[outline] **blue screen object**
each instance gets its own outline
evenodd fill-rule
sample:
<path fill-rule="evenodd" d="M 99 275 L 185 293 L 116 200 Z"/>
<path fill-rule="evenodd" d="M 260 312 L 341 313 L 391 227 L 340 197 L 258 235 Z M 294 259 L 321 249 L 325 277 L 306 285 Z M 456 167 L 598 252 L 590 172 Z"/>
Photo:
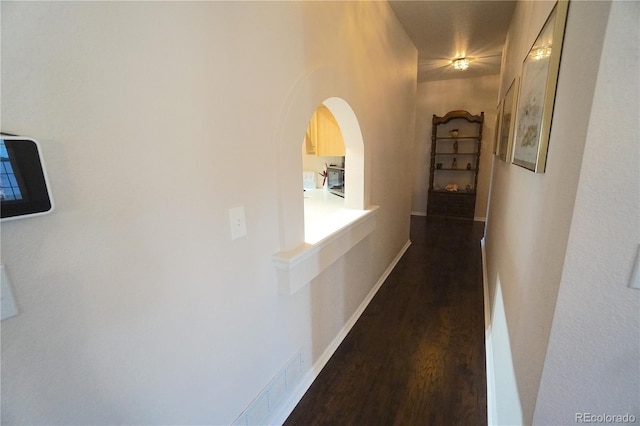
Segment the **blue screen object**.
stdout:
<path fill-rule="evenodd" d="M 53 210 L 53 202 L 51 197 L 38 143 L 34 139 L 15 136 L 4 136 L 0 137 L 0 211 L 2 220 L 6 220 L 45 214 Z"/>
<path fill-rule="evenodd" d="M 0 200 L 5 201 L 18 200 L 22 200 L 22 195 L 13 166 L 6 147 L 5 141 L 0 138 Z"/>

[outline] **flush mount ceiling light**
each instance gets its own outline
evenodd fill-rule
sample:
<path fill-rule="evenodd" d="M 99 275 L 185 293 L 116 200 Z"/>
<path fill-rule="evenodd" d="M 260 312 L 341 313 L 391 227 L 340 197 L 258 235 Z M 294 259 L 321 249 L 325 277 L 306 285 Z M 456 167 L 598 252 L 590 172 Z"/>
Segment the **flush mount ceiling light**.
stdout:
<path fill-rule="evenodd" d="M 459 70 L 465 70 L 469 68 L 469 60 L 465 58 L 459 58 L 452 61 L 454 69 Z"/>

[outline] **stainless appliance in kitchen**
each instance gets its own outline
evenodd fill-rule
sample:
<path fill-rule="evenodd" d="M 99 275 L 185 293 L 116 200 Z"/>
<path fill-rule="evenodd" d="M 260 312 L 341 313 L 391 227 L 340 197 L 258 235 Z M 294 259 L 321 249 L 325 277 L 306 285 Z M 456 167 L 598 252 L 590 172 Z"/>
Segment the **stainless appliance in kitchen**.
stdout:
<path fill-rule="evenodd" d="M 345 191 L 345 171 L 344 167 L 328 166 L 326 170 L 327 172 L 327 187 L 330 192 L 341 197 L 344 197 Z"/>

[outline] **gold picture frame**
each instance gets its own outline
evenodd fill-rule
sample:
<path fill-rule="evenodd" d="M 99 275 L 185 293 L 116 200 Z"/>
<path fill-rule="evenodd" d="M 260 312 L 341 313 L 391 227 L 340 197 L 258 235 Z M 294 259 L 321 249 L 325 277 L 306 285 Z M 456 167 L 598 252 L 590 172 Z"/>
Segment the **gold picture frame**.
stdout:
<path fill-rule="evenodd" d="M 496 114 L 495 125 L 494 138 L 493 149 L 492 153 L 497 156 L 499 152 L 500 137 L 501 123 L 503 103 L 501 100 L 497 107 Z"/>
<path fill-rule="evenodd" d="M 502 113 L 500 123 L 501 123 L 499 148 L 498 155 L 501 160 L 510 163 L 513 150 L 513 139 L 515 126 L 515 122 L 514 118 L 516 115 L 517 100 L 516 95 L 518 92 L 519 79 L 516 77 L 512 82 L 507 91 L 502 102 Z"/>
<path fill-rule="evenodd" d="M 537 173 L 544 173 L 546 165 L 547 155 L 560 62 L 565 27 L 569 4 L 567 0 L 559 0 L 551 12 L 523 63 L 515 122 L 515 130 L 513 156 L 512 163 Z"/>

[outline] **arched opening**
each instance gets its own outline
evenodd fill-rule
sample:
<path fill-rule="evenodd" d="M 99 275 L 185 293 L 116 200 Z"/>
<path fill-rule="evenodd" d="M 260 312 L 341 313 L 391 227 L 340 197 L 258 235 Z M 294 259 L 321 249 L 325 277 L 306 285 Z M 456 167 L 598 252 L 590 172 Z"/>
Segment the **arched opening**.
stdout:
<path fill-rule="evenodd" d="M 276 147 L 278 214 L 280 250 L 271 257 L 276 269 L 279 293 L 292 294 L 302 288 L 352 248 L 374 231 L 376 224 L 377 206 L 370 205 L 365 167 L 368 160 L 359 123 L 353 108 L 344 100 L 350 98 L 351 89 L 355 84 L 339 68 L 323 67 L 311 72 L 303 77 L 292 90 L 283 107 L 281 120 L 276 130 Z M 328 108 L 339 126 L 345 144 L 345 177 L 346 189 L 343 208 L 327 222 L 328 227 L 317 227 L 314 237 L 305 235 L 304 202 L 301 180 L 303 172 L 300 144 L 304 137 L 309 120 L 319 103 Z"/>
<path fill-rule="evenodd" d="M 362 214 L 364 206 L 364 147 L 359 125 L 355 114 L 347 102 L 338 97 L 332 97 L 324 100 L 316 109 L 308 124 L 302 145 L 305 240 L 306 244 L 314 244 L 339 229 L 356 219 Z"/>

